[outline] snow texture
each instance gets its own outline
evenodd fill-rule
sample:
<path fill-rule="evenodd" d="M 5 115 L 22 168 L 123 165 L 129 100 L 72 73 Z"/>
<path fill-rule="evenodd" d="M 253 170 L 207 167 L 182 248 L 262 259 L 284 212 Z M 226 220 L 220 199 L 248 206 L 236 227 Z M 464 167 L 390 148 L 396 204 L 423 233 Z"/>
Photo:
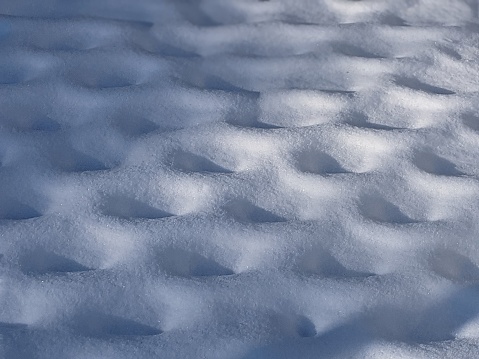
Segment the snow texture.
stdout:
<path fill-rule="evenodd" d="M 37 358 L 266 358 L 405 358 L 470 359 L 479 357 L 479 33 L 478 0 L 0 0 L 0 357 L 10 359 Z"/>

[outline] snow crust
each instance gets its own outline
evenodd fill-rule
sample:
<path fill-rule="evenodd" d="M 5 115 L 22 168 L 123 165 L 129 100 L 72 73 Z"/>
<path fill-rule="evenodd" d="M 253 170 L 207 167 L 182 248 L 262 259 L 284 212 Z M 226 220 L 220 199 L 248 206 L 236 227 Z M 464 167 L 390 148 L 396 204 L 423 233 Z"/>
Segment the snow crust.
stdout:
<path fill-rule="evenodd" d="M 63 1 L 1 0 L 0 9 L 0 357 L 7 358 L 473 358 L 479 357 L 479 43 L 478 2 L 474 0 L 105 0 Z"/>

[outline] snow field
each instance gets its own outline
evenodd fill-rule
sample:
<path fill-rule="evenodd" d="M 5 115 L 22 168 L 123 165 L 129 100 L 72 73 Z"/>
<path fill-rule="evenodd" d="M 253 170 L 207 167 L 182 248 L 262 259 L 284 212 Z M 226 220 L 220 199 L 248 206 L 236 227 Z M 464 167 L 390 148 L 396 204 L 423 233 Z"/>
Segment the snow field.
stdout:
<path fill-rule="evenodd" d="M 0 316 L 0 355 L 6 358 L 378 358 L 473 358 L 478 355 L 479 317 L 479 226 L 479 106 L 477 100 L 479 81 L 477 5 L 474 1 L 277 0 L 132 1 L 33 2 L 8 0 L 0 4 Z"/>

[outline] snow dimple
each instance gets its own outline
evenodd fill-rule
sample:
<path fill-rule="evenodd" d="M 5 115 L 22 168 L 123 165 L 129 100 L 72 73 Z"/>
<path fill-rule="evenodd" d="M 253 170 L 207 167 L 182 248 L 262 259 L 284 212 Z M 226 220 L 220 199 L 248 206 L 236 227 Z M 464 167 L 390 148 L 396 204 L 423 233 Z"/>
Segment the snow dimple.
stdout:
<path fill-rule="evenodd" d="M 197 253 L 184 250 L 177 248 L 167 248 L 160 251 L 156 259 L 158 263 L 158 267 L 163 271 L 171 275 L 186 277 L 199 277 L 220 276 L 231 275 L 235 273 L 232 270 L 225 267 L 218 263 L 214 260 L 203 256 Z"/>
<path fill-rule="evenodd" d="M 260 94 L 253 91 L 240 91 L 241 95 L 236 98 L 235 105 L 229 110 L 225 116 L 225 122 L 238 127 L 248 127 L 260 129 L 277 129 L 282 127 L 281 125 L 277 125 L 265 122 L 265 119 L 261 118 Z"/>
<path fill-rule="evenodd" d="M 428 84 L 421 81 L 416 78 L 398 77 L 394 80 L 396 84 L 410 89 L 425 92 L 430 94 L 441 95 L 452 95 L 456 92 L 444 88 Z"/>
<path fill-rule="evenodd" d="M 0 219 L 11 220 L 23 220 L 30 219 L 42 216 L 42 214 L 37 210 L 30 205 L 22 201 L 7 195 L 2 195 L 0 199 Z"/>
<path fill-rule="evenodd" d="M 71 148 L 57 148 L 53 149 L 50 156 L 52 164 L 63 171 L 70 172 L 100 171 L 112 168 L 108 166 L 101 161 L 93 157 Z"/>
<path fill-rule="evenodd" d="M 355 127 L 376 130 L 382 130 L 387 131 L 400 130 L 405 128 L 401 127 L 392 126 L 384 124 L 372 122 L 370 118 L 367 115 L 360 112 L 353 112 L 346 115 L 346 118 L 345 122 Z"/>
<path fill-rule="evenodd" d="M 463 115 L 463 123 L 467 126 L 473 130 L 478 132 L 479 134 L 479 116 L 475 114 L 471 113 L 467 113 Z"/>
<path fill-rule="evenodd" d="M 374 221 L 387 223 L 402 224 L 414 223 L 415 221 L 403 213 L 398 206 L 388 201 L 378 194 L 366 194 L 361 197 L 359 203 L 362 214 L 366 217 Z"/>
<path fill-rule="evenodd" d="M 5 39 L 8 38 L 11 33 L 11 23 L 5 20 L 0 22 L 0 41 Z"/>
<path fill-rule="evenodd" d="M 12 101 L 6 98 L 2 102 L 0 113 L 2 120 L 0 124 L 0 128 L 12 131 L 28 132 L 35 131 L 41 131 L 50 132 L 61 130 L 61 124 L 56 120 L 44 112 L 41 108 L 37 108 L 34 103 L 22 104 L 20 99 L 16 99 Z"/>
<path fill-rule="evenodd" d="M 378 54 L 372 53 L 357 46 L 348 44 L 349 43 L 336 43 L 331 47 L 337 52 L 343 55 L 344 55 L 352 57 L 359 57 L 369 59 L 379 59 L 384 57 Z"/>
<path fill-rule="evenodd" d="M 212 26 L 219 24 L 211 18 L 202 8 L 202 7 L 194 1 L 188 0 L 187 1 L 175 2 L 174 5 L 177 11 L 189 22 L 197 26 Z"/>
<path fill-rule="evenodd" d="M 350 278 L 359 277 L 357 278 L 372 276 L 372 273 L 364 272 L 348 269 L 342 264 L 327 250 L 316 245 L 316 247 L 309 248 L 297 258 L 296 263 L 297 268 L 301 273 L 326 277 L 341 278 Z"/>
<path fill-rule="evenodd" d="M 127 70 L 119 71 L 118 66 L 110 66 L 110 64 L 99 64 L 93 68 L 77 66 L 72 72 L 70 76 L 73 82 L 74 81 L 82 86 L 93 89 L 115 89 L 133 86 L 138 84 L 134 74 Z"/>
<path fill-rule="evenodd" d="M 338 161 L 328 154 L 322 151 L 310 149 L 306 149 L 296 154 L 296 158 L 297 166 L 300 171 L 316 174 L 331 174 L 348 173 L 348 171 L 339 164 Z"/>
<path fill-rule="evenodd" d="M 419 316 L 419 322 L 415 328 L 411 330 L 407 338 L 420 343 L 441 342 L 455 339 L 462 326 L 463 327 L 471 318 L 476 318 L 479 314 L 479 306 L 476 299 L 479 292 L 477 285 L 471 285 L 463 288 L 459 288 L 441 300 L 437 301 L 423 311 Z"/>
<path fill-rule="evenodd" d="M 415 154 L 414 159 L 414 164 L 421 170 L 431 174 L 443 176 L 461 176 L 465 174 L 458 170 L 455 164 L 444 158 L 439 156 L 432 152 L 426 151 L 420 151 Z"/>
<path fill-rule="evenodd" d="M 39 275 L 51 273 L 60 273 L 79 272 L 91 270 L 91 269 L 79 263 L 74 260 L 40 248 L 24 254 L 20 261 L 20 266 L 22 271 L 27 274 L 34 275 Z"/>
<path fill-rule="evenodd" d="M 186 172 L 200 172 L 223 173 L 232 173 L 230 171 L 217 164 L 205 157 L 195 154 L 181 150 L 180 150 L 171 155 L 171 161 L 172 167 L 178 170 Z"/>
<path fill-rule="evenodd" d="M 158 219 L 172 216 L 172 214 L 135 199 L 122 194 L 115 194 L 113 195 L 106 195 L 103 200 L 101 207 L 103 214 L 108 216 L 117 217 L 121 219 Z"/>
<path fill-rule="evenodd" d="M 240 222 L 247 223 L 268 223 L 285 222 L 286 219 L 270 211 L 257 206 L 247 200 L 241 199 L 236 199 L 228 202 L 224 207 L 227 214 L 236 220 Z"/>
<path fill-rule="evenodd" d="M 122 134 L 129 137 L 135 137 L 144 135 L 157 130 L 161 127 L 153 121 L 149 119 L 133 113 L 130 114 L 127 112 L 118 114 L 112 121 Z"/>
<path fill-rule="evenodd" d="M 299 336 L 303 338 L 305 338 L 314 337 L 317 333 L 316 334 L 316 329 L 313 323 L 307 317 L 303 316 L 299 316 L 297 319 L 297 331 Z"/>
<path fill-rule="evenodd" d="M 20 54 L 18 54 L 12 58 L 0 58 L 0 64 L 1 68 L 0 75 L 0 85 L 14 85 L 23 83 L 33 79 L 38 72 L 33 61 L 30 63 L 27 61 L 22 61 Z"/>
<path fill-rule="evenodd" d="M 133 52 L 126 52 L 120 57 L 115 56 L 116 52 L 109 52 L 112 50 L 98 50 L 74 55 L 69 53 L 63 55 L 66 65 L 65 75 L 67 81 L 93 90 L 121 90 L 143 84 L 149 81 L 162 79 L 167 73 L 168 66 L 166 61 L 157 60 L 157 61 L 146 55 L 138 55 Z M 90 66 L 91 61 L 95 61 L 95 66 Z"/>
<path fill-rule="evenodd" d="M 429 259 L 429 263 L 433 271 L 439 275 L 451 280 L 460 282 L 475 281 L 479 280 L 479 269 L 478 265 L 473 263 L 470 258 L 466 256 L 449 249 L 441 248 L 443 249 L 438 249 L 432 253 Z"/>
<path fill-rule="evenodd" d="M 0 86 L 5 85 L 7 88 L 19 86 L 26 83 L 30 83 L 49 75 L 50 71 L 55 69 L 58 62 L 55 56 L 50 54 L 44 54 L 33 51 L 21 51 L 18 50 L 7 53 L 3 53 L 0 57 Z"/>
<path fill-rule="evenodd" d="M 136 83 L 130 79 L 121 75 L 111 74 L 112 75 L 102 73 L 101 76 L 95 77 L 97 76 L 84 76 L 86 75 L 81 76 L 83 80 L 82 81 L 82 85 L 86 86 L 86 87 L 103 89 L 112 88 L 116 88 L 127 87 L 135 85 Z"/>
<path fill-rule="evenodd" d="M 443 44 L 439 44 L 437 47 L 439 51 L 443 52 L 445 54 L 455 60 L 462 60 L 462 55 L 451 46 Z"/>
<path fill-rule="evenodd" d="M 154 336 L 163 333 L 160 329 L 143 324 L 134 320 L 99 312 L 91 311 L 84 311 L 75 317 L 72 325 L 75 330 L 82 335 L 93 338 L 104 339 L 118 337 L 135 337 Z"/>
<path fill-rule="evenodd" d="M 308 89 L 296 89 L 292 90 L 273 91 L 262 94 L 259 100 L 260 112 L 260 117 L 261 121 L 272 125 L 283 127 L 304 127 L 318 125 L 333 122 L 335 118 L 340 116 L 341 112 L 346 109 L 346 101 L 352 96 L 348 93 L 322 90 L 316 91 Z"/>
<path fill-rule="evenodd" d="M 23 70 L 19 69 L 13 69 L 12 66 L 5 66 L 6 70 L 3 70 L 0 75 L 0 84 L 4 85 L 20 83 L 24 81 L 28 78 L 27 74 Z"/>

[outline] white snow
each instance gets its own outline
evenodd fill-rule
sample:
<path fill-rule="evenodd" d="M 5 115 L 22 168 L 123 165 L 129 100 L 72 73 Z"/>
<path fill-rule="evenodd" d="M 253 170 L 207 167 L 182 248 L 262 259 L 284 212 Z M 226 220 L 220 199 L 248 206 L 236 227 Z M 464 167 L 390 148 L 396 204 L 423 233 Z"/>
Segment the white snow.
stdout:
<path fill-rule="evenodd" d="M 35 358 L 431 358 L 470 359 L 479 357 L 479 31 L 478 0 L 47 0 L 1 0 L 0 13 L 0 358 Z"/>

